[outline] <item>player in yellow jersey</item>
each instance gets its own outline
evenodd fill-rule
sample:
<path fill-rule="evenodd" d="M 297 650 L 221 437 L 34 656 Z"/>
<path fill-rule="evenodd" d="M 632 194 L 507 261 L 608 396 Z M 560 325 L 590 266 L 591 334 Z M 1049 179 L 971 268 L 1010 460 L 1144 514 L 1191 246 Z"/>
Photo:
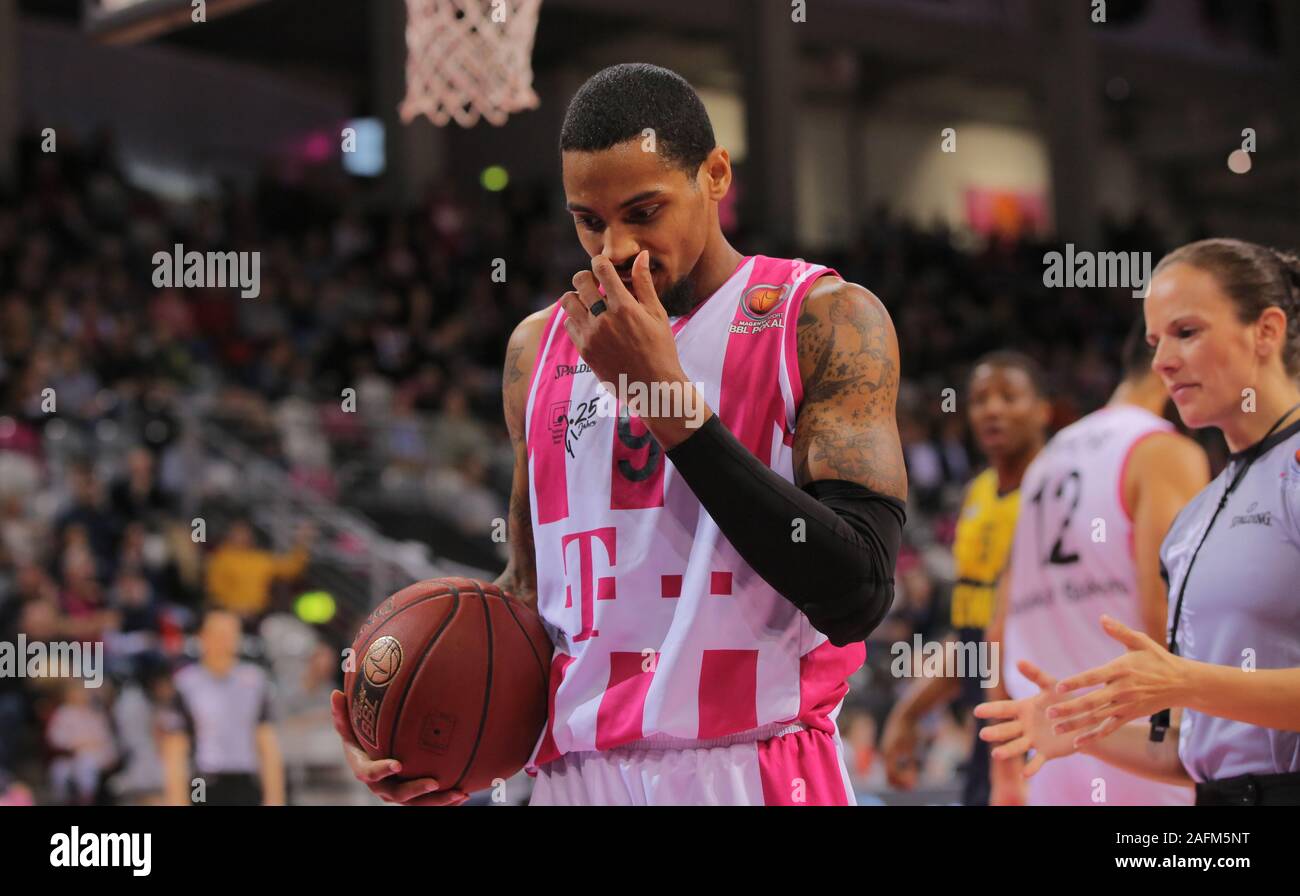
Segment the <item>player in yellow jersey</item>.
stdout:
<path fill-rule="evenodd" d="M 974 365 L 968 385 L 969 419 L 976 443 L 991 465 L 969 483 L 959 517 L 953 548 L 955 579 L 951 603 L 951 637 L 968 645 L 997 639 L 988 629 L 994 620 L 998 581 L 1008 561 L 1019 505 L 1019 486 L 1024 472 L 1045 442 L 1051 412 L 1044 377 L 1033 359 L 1015 352 L 999 351 L 984 356 Z M 897 702 L 886 721 L 882 742 L 888 780 L 896 788 L 911 789 L 917 781 L 915 754 L 918 722 L 938 706 L 955 701 L 965 710 L 1002 692 L 1001 686 L 983 689 L 977 676 L 949 677 L 921 679 Z M 978 738 L 978 726 L 963 790 L 963 803 L 982 806 L 990 802 L 989 747 Z M 1013 762 L 1003 768 L 993 802 L 1017 802 L 1023 800 L 1023 784 Z"/>

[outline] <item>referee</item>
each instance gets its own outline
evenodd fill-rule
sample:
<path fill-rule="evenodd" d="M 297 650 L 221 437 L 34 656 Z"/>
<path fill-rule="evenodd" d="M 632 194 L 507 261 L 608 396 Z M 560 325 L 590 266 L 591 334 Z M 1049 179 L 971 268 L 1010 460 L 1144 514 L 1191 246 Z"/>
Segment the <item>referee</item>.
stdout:
<path fill-rule="evenodd" d="M 1042 689 L 1035 697 L 981 704 L 977 716 L 1003 720 L 981 732 L 999 758 L 1037 751 L 1025 770 L 1031 775 L 1047 760 L 1082 750 L 1115 766 L 1158 780 L 1195 785 L 1197 805 L 1300 805 L 1300 460 L 1300 259 L 1238 240 L 1218 239 L 1189 244 L 1174 251 L 1157 266 L 1145 307 L 1148 340 L 1155 348 L 1154 365 L 1189 428 L 1219 427 L 1231 453 L 1226 468 L 1175 517 L 1160 550 L 1162 570 L 1169 584 L 1169 648 L 1104 616 L 1104 631 L 1128 649 L 1122 657 L 1058 683 L 1027 661 L 1019 668 Z"/>
<path fill-rule="evenodd" d="M 174 805 L 283 805 L 285 801 L 285 778 L 278 741 L 269 715 L 269 678 L 260 666 L 238 660 L 241 631 L 240 617 L 226 610 L 209 610 L 199 631 L 200 661 L 182 669 L 175 676 L 176 698 L 170 712 L 164 713 L 162 750 L 167 802 Z"/>

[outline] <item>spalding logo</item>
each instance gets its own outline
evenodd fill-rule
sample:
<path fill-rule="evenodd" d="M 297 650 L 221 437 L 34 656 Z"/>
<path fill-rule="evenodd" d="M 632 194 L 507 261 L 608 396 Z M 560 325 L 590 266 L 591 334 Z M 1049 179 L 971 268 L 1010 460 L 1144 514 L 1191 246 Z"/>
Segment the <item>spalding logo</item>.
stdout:
<path fill-rule="evenodd" d="M 365 680 L 375 687 L 385 687 L 398 672 L 402 661 L 402 648 L 397 639 L 391 636 L 385 636 L 373 642 L 367 652 L 363 665 Z"/>

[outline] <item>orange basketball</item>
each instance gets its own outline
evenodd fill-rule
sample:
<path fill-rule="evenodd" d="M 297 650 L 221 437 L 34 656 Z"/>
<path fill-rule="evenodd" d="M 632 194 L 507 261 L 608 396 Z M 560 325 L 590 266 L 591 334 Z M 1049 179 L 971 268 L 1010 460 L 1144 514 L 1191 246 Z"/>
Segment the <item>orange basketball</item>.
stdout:
<path fill-rule="evenodd" d="M 365 621 L 354 643 L 354 663 L 344 678 L 348 712 L 356 738 L 371 758 L 395 758 L 403 764 L 403 778 L 434 777 L 446 789 L 477 791 L 519 772 L 539 739 L 547 716 L 547 679 L 552 647 L 538 614 L 492 584 L 461 578 L 420 581 L 390 596 Z"/>

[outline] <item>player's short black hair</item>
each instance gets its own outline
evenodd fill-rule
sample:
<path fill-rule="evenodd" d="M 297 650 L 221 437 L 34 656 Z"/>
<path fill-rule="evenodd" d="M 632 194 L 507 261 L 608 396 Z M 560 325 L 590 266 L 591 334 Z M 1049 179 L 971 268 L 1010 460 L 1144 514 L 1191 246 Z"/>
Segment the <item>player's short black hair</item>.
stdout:
<path fill-rule="evenodd" d="M 1141 380 L 1143 376 L 1151 372 L 1151 366 L 1154 355 L 1154 348 L 1147 343 L 1145 319 L 1143 314 L 1139 311 L 1127 334 L 1122 349 L 1123 376 L 1125 380 Z"/>
<path fill-rule="evenodd" d="M 625 63 L 608 67 L 596 73 L 581 86 L 569 102 L 560 133 L 560 151 L 602 151 L 633 138 L 642 139 L 646 128 L 653 129 L 656 151 L 668 162 L 693 175 L 716 145 L 715 135 L 705 107 L 693 87 L 682 77 L 669 69 L 645 63 Z"/>
<path fill-rule="evenodd" d="M 1018 351 L 1002 349 L 989 352 L 981 356 L 970 368 L 970 376 L 973 377 L 975 370 L 984 365 L 1002 368 L 1018 369 L 1025 373 L 1038 397 L 1044 399 L 1051 399 L 1047 378 L 1040 364 L 1030 356 Z"/>

